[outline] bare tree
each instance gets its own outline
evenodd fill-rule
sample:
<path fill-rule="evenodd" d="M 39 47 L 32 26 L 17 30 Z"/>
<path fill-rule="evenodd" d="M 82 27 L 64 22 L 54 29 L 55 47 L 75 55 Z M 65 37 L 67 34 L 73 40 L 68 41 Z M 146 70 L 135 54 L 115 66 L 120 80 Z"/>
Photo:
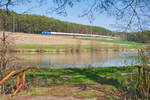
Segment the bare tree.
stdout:
<path fill-rule="evenodd" d="M 16 1 L 6 0 L 0 0 L 0 8 L 2 8 L 6 10 L 8 12 L 5 12 L 1 13 L 0 22 L 1 23 L 0 26 L 0 48 L 1 46 L 0 53 L 0 80 L 2 80 L 8 73 L 7 69 L 8 70 L 10 70 L 14 68 L 15 67 L 15 63 L 14 62 L 16 58 L 12 56 L 9 56 L 8 53 L 9 50 L 11 46 L 9 46 L 13 43 L 10 39 L 10 38 L 9 34 L 5 32 L 5 30 L 8 24 L 6 20 L 7 19 L 5 18 L 10 16 L 9 11 L 9 6 L 14 4 L 17 0 Z M 9 87 L 7 86 L 6 85 L 6 84 L 3 84 L 0 88 L 1 88 L 0 90 L 0 94 L 3 94 L 10 93 L 13 88 L 13 87 L 15 85 L 11 84 L 9 84 Z M 11 82 L 9 80 L 9 82 L 7 82 L 7 85 Z M 10 83 L 14 83 L 12 82 Z"/>
<path fill-rule="evenodd" d="M 120 25 L 122 25 L 124 26 L 126 30 L 131 28 L 139 30 L 148 29 L 150 24 L 149 20 L 150 16 L 149 9 L 150 11 L 150 0 L 53 0 L 53 1 L 55 5 L 55 9 L 54 7 L 51 11 L 56 13 L 59 14 L 67 15 L 67 11 L 68 7 L 72 8 L 73 6 L 78 4 L 79 3 L 83 3 L 83 6 L 85 2 L 89 2 L 90 3 L 90 7 L 89 4 L 86 10 L 85 8 L 82 13 L 81 11 L 81 17 L 87 17 L 90 21 L 91 23 L 94 19 L 94 15 L 96 14 L 107 13 L 108 15 L 115 16 L 118 21 L 116 22 Z M 121 24 L 120 22 L 121 19 Z M 48 3 L 48 0 L 47 1 Z"/>
<path fill-rule="evenodd" d="M 87 9 L 83 9 L 81 12 L 80 18 L 81 17 L 87 17 L 91 23 L 94 19 L 94 15 L 96 14 L 107 13 L 108 15 L 115 16 L 118 21 L 117 22 L 118 25 L 125 26 L 125 28 L 126 30 L 131 28 L 139 30 L 148 29 L 150 25 L 149 23 L 150 13 L 149 14 L 150 6 L 150 0 L 51 0 L 53 1 L 47 0 L 0 0 L 0 8 L 6 9 L 8 12 L 11 6 L 20 5 L 20 4 L 36 2 L 42 5 L 44 1 L 46 3 L 50 5 L 48 6 L 54 5 L 50 10 L 48 7 L 47 11 L 48 9 L 50 13 L 54 12 L 55 13 L 66 16 L 67 14 L 67 9 L 74 7 L 74 5 L 79 5 L 77 4 L 81 3 L 84 5 L 87 1 L 89 4 L 88 6 L 87 4 Z M 27 10 L 28 11 L 30 8 L 27 9 Z M 120 22 L 121 19 L 121 24 Z M 31 8 L 32 10 L 32 7 Z"/>
<path fill-rule="evenodd" d="M 8 70 L 11 70 L 15 68 L 17 64 L 16 65 L 16 60 L 17 58 L 13 56 L 8 55 L 8 52 L 10 48 L 10 46 L 12 42 L 10 41 L 9 34 L 6 34 L 4 30 L 3 32 L 0 32 L 1 33 L 0 36 L 1 36 L 0 39 L 0 47 L 1 45 L 0 54 L 0 80 L 1 80 L 8 74 Z M 14 84 L 12 84 L 13 82 L 12 81 L 14 80 L 11 80 L 7 82 L 7 85 L 3 84 L 1 87 L 0 94 L 3 94 L 10 93 L 13 88 Z M 8 84 L 9 83 L 11 83 L 11 84 L 9 84 L 10 85 L 8 88 Z"/>

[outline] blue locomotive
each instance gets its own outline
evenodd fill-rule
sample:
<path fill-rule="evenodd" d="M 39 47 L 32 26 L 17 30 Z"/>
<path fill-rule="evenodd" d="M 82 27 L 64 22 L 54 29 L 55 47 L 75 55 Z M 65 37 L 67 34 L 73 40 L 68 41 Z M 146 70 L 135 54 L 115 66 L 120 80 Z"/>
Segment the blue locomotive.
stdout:
<path fill-rule="evenodd" d="M 43 35 L 51 35 L 51 32 L 42 32 Z"/>

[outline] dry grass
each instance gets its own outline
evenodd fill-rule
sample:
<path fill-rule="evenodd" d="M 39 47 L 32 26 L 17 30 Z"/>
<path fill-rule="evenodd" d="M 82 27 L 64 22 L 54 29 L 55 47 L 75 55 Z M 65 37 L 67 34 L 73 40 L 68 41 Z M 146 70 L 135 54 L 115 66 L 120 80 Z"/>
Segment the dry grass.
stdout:
<path fill-rule="evenodd" d="M 50 35 L 46 35 L 36 34 L 20 33 L 13 33 L 7 32 L 8 35 L 9 33 L 12 41 L 13 39 L 14 44 L 19 45 L 27 44 L 34 45 L 79 45 L 77 44 L 86 45 L 90 45 L 91 43 L 91 41 L 81 40 L 77 39 L 72 36 L 66 36 Z M 94 41 L 95 43 L 100 44 L 111 44 L 113 43 L 109 43 Z M 3 34 L 0 34 L 0 38 L 2 35 Z"/>

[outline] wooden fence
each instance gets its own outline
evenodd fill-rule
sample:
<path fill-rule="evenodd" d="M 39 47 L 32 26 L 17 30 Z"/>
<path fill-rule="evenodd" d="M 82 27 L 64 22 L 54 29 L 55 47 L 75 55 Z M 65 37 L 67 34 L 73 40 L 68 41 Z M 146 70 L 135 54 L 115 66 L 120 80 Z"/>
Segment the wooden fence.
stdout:
<path fill-rule="evenodd" d="M 5 77 L 1 80 L 0 81 L 0 86 L 4 84 L 7 80 L 14 76 L 17 76 L 17 89 L 12 93 L 14 94 L 18 93 L 22 88 L 23 92 L 25 89 L 25 83 L 26 77 L 25 79 L 26 75 L 26 71 L 29 70 L 33 70 L 33 76 L 34 86 L 36 86 L 36 68 L 34 67 L 30 67 L 26 68 L 18 70 L 13 71 L 10 73 Z M 22 83 L 20 80 L 20 76 L 22 72 Z"/>

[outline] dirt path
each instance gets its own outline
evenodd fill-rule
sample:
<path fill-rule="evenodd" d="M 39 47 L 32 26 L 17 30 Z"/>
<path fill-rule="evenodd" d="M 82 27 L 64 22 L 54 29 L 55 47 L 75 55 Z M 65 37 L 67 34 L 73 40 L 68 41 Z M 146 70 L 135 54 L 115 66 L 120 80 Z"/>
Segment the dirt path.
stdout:
<path fill-rule="evenodd" d="M 72 97 L 63 97 L 49 96 L 33 96 L 31 97 L 27 97 L 14 99 L 10 99 L 11 100 L 90 100 L 87 98 L 85 98 L 83 99 L 84 98 L 80 99 Z M 9 99 L 8 99 L 8 100 L 9 100 Z"/>
<path fill-rule="evenodd" d="M 115 87 L 108 85 L 102 85 L 98 83 L 83 83 L 85 84 L 75 85 L 62 85 L 47 87 L 39 87 L 29 90 L 27 91 L 29 92 L 22 92 L 19 94 L 15 96 L 8 96 L 1 100 L 108 100 L 112 98 L 116 98 L 115 100 L 119 98 L 119 100 L 121 100 L 122 97 L 123 99 L 124 94 L 125 94 L 123 90 L 115 88 Z"/>

